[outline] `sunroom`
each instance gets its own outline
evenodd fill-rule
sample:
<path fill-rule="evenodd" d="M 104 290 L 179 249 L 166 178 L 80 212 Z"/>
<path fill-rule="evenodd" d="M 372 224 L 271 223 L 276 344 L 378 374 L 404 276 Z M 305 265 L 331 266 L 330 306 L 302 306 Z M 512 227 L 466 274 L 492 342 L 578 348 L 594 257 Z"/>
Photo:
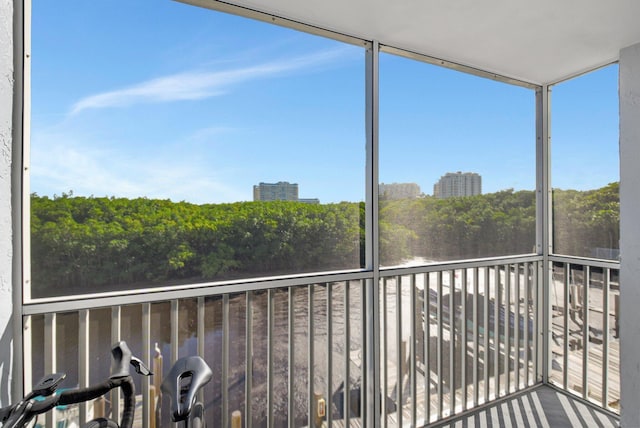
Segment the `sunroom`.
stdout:
<path fill-rule="evenodd" d="M 136 427 L 169 426 L 168 404 L 158 387 L 176 359 L 189 355 L 202 355 L 215 374 L 201 393 L 209 426 L 360 426 L 375 427 L 456 425 L 499 426 L 640 426 L 640 311 L 640 244 L 640 171 L 640 25 L 640 4 L 629 0 L 616 2 L 442 2 L 197 0 L 89 3 L 29 1 L 1 5 L 6 48 L 14 54 L 0 59 L 1 133 L 5 148 L 1 168 L 3 266 L 0 291 L 0 407 L 17 400 L 47 373 L 66 372 L 65 388 L 86 387 L 108 376 L 110 344 L 123 339 L 155 374 L 137 381 Z M 106 399 L 54 411 L 37 421 L 40 426 L 73 426 L 105 412 L 117 420 L 123 406 L 116 392 Z"/>

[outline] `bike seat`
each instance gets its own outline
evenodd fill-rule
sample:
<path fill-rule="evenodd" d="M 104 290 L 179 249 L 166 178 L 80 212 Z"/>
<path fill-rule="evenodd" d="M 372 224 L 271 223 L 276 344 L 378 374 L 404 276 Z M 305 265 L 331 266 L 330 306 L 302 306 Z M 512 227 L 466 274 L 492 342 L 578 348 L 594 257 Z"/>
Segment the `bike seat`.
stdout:
<path fill-rule="evenodd" d="M 212 376 L 212 371 L 203 359 L 198 356 L 191 356 L 178 359 L 164 380 L 161 386 L 162 392 L 168 394 L 171 398 L 171 413 L 172 421 L 176 422 L 187 419 L 192 409 L 195 400 L 196 394 L 203 386 L 209 382 Z"/>

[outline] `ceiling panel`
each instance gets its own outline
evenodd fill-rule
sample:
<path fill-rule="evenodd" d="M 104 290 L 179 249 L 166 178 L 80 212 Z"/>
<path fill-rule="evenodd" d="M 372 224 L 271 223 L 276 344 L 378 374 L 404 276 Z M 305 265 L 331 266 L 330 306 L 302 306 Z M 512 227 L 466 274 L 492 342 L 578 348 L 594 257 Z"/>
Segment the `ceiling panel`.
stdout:
<path fill-rule="evenodd" d="M 368 40 L 376 40 L 383 44 L 438 58 L 536 84 L 553 83 L 617 60 L 620 49 L 640 42 L 640 0 L 539 0 L 535 1 L 501 0 L 243 0 L 232 0 L 225 3 L 243 7 Z M 198 3 L 218 3 L 214 0 L 197 0 Z"/>

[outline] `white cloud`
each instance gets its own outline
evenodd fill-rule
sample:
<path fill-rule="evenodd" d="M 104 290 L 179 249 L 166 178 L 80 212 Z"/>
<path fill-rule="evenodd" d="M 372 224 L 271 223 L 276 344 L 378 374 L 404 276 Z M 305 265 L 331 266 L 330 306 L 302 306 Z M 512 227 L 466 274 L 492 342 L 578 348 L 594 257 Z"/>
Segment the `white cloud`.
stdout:
<path fill-rule="evenodd" d="M 310 55 L 254 66 L 221 71 L 190 71 L 152 79 L 124 88 L 88 96 L 76 102 L 71 109 L 71 115 L 76 114 L 88 109 L 93 109 L 109 107 L 120 107 L 143 103 L 166 102 L 184 100 L 196 100 L 220 95 L 226 93 L 232 85 L 256 79 L 274 77 L 315 66 L 328 64 L 340 58 L 346 50 L 342 48 L 317 53 Z"/>
<path fill-rule="evenodd" d="M 194 156 L 187 155 L 188 151 L 148 153 L 143 159 L 127 150 L 111 149 L 94 141 L 90 143 L 85 139 L 82 144 L 78 144 L 69 136 L 39 134 L 37 138 L 39 147 L 47 147 L 46 154 L 41 150 L 34 152 L 31 161 L 31 191 L 44 195 L 52 195 L 70 191 L 79 196 L 109 196 L 133 198 L 144 196 L 149 198 L 168 199 L 175 201 L 183 200 L 195 203 L 226 202 L 245 200 L 251 195 L 248 189 L 243 193 L 228 185 L 232 182 L 225 176 L 226 172 L 218 167 L 215 174 L 213 168 Z M 55 141 L 64 141 L 63 145 Z"/>

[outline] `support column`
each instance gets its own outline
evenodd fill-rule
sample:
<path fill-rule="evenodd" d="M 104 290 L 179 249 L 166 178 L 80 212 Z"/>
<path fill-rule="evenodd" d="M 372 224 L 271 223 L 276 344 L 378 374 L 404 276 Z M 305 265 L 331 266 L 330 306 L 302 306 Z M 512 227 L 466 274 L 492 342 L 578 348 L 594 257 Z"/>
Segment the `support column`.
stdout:
<path fill-rule="evenodd" d="M 638 191 L 640 185 L 640 43 L 621 50 L 619 68 L 620 126 L 620 237 L 621 260 L 620 283 L 620 302 L 621 308 L 620 339 L 621 411 L 621 427 L 640 427 L 640 327 L 640 270 L 640 195 Z"/>

